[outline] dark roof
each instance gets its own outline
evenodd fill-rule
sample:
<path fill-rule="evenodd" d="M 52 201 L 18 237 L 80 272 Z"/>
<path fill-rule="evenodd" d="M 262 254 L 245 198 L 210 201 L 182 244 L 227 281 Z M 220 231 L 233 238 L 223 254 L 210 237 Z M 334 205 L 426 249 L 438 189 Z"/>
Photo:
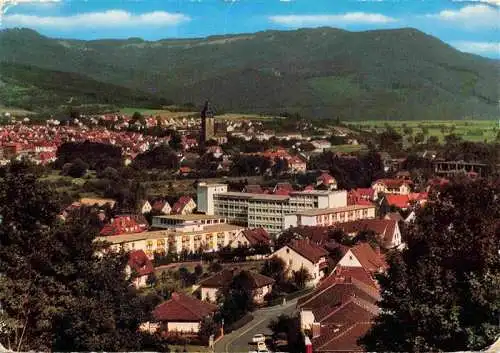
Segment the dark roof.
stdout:
<path fill-rule="evenodd" d="M 359 346 L 357 342 L 359 338 L 364 336 L 372 326 L 372 322 L 359 322 L 351 324 L 345 325 L 339 328 L 338 326 L 334 324 L 322 326 L 320 336 L 312 340 L 313 347 L 315 352 L 330 352 L 343 353 L 364 352 L 363 347 Z"/>
<path fill-rule="evenodd" d="M 187 204 L 192 200 L 192 198 L 188 196 L 181 196 L 176 203 L 172 206 L 171 211 L 172 214 L 177 214 L 182 213 L 182 211 Z"/>
<path fill-rule="evenodd" d="M 304 240 L 300 239 L 296 239 L 291 241 L 287 246 L 299 254 L 313 263 L 317 263 L 319 259 L 328 255 L 327 251 L 321 247 L 311 242 L 307 239 Z"/>
<path fill-rule="evenodd" d="M 353 298 L 358 298 L 363 300 L 367 303 L 374 305 L 380 300 L 378 290 L 350 277 L 340 279 L 326 287 L 320 286 L 315 291 L 308 295 L 299 299 L 297 306 L 301 308 L 311 309 L 316 312 L 324 314 L 315 315 L 315 319 L 320 322 L 325 316 L 338 307 Z"/>
<path fill-rule="evenodd" d="M 399 221 L 403 221 L 404 219 L 399 212 L 390 212 L 385 215 L 385 219 L 392 220 L 399 222 Z"/>
<path fill-rule="evenodd" d="M 268 233 L 265 229 L 261 228 L 255 228 L 253 229 L 246 229 L 242 231 L 243 234 L 249 242 L 251 246 L 262 245 L 270 245 L 271 243 L 271 239 Z"/>
<path fill-rule="evenodd" d="M 340 246 L 343 256 L 350 250 L 361 264 L 364 269 L 370 273 L 378 272 L 387 268 L 387 264 L 383 255 L 378 253 L 367 243 L 357 243 L 354 247 Z"/>
<path fill-rule="evenodd" d="M 139 276 L 143 276 L 148 275 L 154 272 L 154 268 L 152 263 L 143 250 L 136 250 L 129 252 L 128 264 Z"/>
<path fill-rule="evenodd" d="M 201 117 L 204 118 L 212 118 L 215 114 L 214 110 L 211 105 L 209 101 L 207 100 L 205 103 L 203 108 L 201 112 Z"/>
<path fill-rule="evenodd" d="M 228 286 L 231 282 L 234 277 L 242 271 L 237 269 L 231 270 L 225 269 L 199 282 L 200 287 L 218 288 L 222 288 Z M 245 271 L 250 281 L 249 284 L 251 290 L 263 287 L 275 283 L 274 279 L 254 272 L 249 271 Z"/>
<path fill-rule="evenodd" d="M 380 239 L 383 245 L 391 243 L 394 234 L 397 226 L 397 221 L 393 219 L 363 219 L 359 220 L 341 223 L 336 224 L 335 227 L 343 231 L 348 234 L 357 233 L 361 231 L 373 231 Z"/>
<path fill-rule="evenodd" d="M 244 187 L 243 192 L 249 193 L 260 194 L 264 192 L 264 191 L 260 185 L 254 184 L 249 184 Z"/>
<path fill-rule="evenodd" d="M 204 301 L 199 300 L 181 293 L 174 292 L 170 299 L 159 305 L 153 310 L 153 316 L 157 321 L 192 322 L 199 322 L 205 317 L 213 313 L 217 310 L 217 306 Z"/>

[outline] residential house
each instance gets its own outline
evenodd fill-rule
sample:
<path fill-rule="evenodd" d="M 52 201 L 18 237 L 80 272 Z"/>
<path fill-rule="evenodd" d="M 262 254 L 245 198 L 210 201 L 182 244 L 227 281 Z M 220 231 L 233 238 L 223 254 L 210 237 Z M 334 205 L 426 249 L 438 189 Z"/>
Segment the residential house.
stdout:
<path fill-rule="evenodd" d="M 311 276 L 311 279 L 307 285 L 316 285 L 325 276 L 328 265 L 327 260 L 328 252 L 321 247 L 311 242 L 307 239 L 301 240 L 296 239 L 273 253 L 273 255 L 283 260 L 287 266 L 287 270 L 290 276 L 294 271 L 298 271 L 303 268 L 307 270 Z"/>
<path fill-rule="evenodd" d="M 331 190 L 336 190 L 338 186 L 337 187 L 337 182 L 335 178 L 328 173 L 324 172 L 319 176 L 317 177 L 316 181 L 316 185 L 319 186 L 323 186 Z"/>
<path fill-rule="evenodd" d="M 147 285 L 147 280 L 150 275 L 154 273 L 154 269 L 153 265 L 151 261 L 143 250 L 133 250 L 128 253 L 127 273 L 132 276 L 132 281 L 136 288 L 140 288 Z"/>
<path fill-rule="evenodd" d="M 196 335 L 199 331 L 201 323 L 205 318 L 210 317 L 217 311 L 217 305 L 200 300 L 182 293 L 173 292 L 170 299 L 157 306 L 153 312 L 153 317 L 161 334 L 165 336 L 176 334 Z"/>
<path fill-rule="evenodd" d="M 181 196 L 175 204 L 173 205 L 171 210 L 171 214 L 175 214 L 184 215 L 193 213 L 193 212 L 196 208 L 196 204 L 192 198 L 188 196 Z"/>
<path fill-rule="evenodd" d="M 338 352 L 343 353 L 364 352 L 363 348 L 358 344 L 358 340 L 366 334 L 372 325 L 375 317 L 380 313 L 377 303 L 381 298 L 378 287 L 369 274 L 362 268 L 343 268 L 339 267 L 328 277 L 311 293 L 299 299 L 297 305 L 300 312 L 301 328 L 309 332 L 308 343 L 310 342 L 314 352 Z"/>
<path fill-rule="evenodd" d="M 123 215 L 121 216 L 117 216 L 110 220 L 110 222 L 103 227 L 100 232 L 100 236 L 115 236 L 123 234 L 138 233 L 146 231 L 148 227 L 146 223 L 142 222 L 138 222 L 139 218 L 128 215 Z"/>
<path fill-rule="evenodd" d="M 348 204 L 351 205 L 373 205 L 373 201 L 375 198 L 375 193 L 374 189 L 370 188 L 356 188 L 358 189 L 353 189 L 349 191 L 348 196 Z"/>
<path fill-rule="evenodd" d="M 139 209 L 140 213 L 144 214 L 148 213 L 152 211 L 152 206 L 148 200 L 143 200 L 140 202 Z"/>
<path fill-rule="evenodd" d="M 350 236 L 354 236 L 363 231 L 372 231 L 375 235 L 381 247 L 385 249 L 392 249 L 401 247 L 402 243 L 401 233 L 398 221 L 391 219 L 362 219 L 354 221 L 336 224 L 335 227 L 343 231 Z"/>
<path fill-rule="evenodd" d="M 389 194 L 408 195 L 411 191 L 412 182 L 408 180 L 400 179 L 379 179 L 372 184 L 372 188 L 373 188 L 375 192 L 375 197 L 380 193 Z"/>
<path fill-rule="evenodd" d="M 231 243 L 231 247 L 235 248 L 240 247 L 249 247 L 249 248 L 261 246 L 266 246 L 271 247 L 271 238 L 268 232 L 263 228 L 256 228 L 252 229 L 248 228 L 240 232 L 236 237 Z"/>
<path fill-rule="evenodd" d="M 379 249 L 374 250 L 368 243 L 359 243 L 352 247 L 348 247 L 342 245 L 338 246 L 341 253 L 341 257 L 336 266 L 336 268 L 341 267 L 361 267 L 373 276 L 376 273 L 384 272 L 387 268 L 387 264 L 384 256 L 380 253 Z"/>
<path fill-rule="evenodd" d="M 170 214 L 172 209 L 169 203 L 165 200 L 155 200 L 152 205 L 152 209 L 157 212 L 168 215 L 169 214 Z"/>
<path fill-rule="evenodd" d="M 292 157 L 288 159 L 288 166 L 289 168 L 292 173 L 305 173 L 307 170 L 307 163 L 301 157 L 297 156 L 292 156 Z"/>
<path fill-rule="evenodd" d="M 206 301 L 215 302 L 219 293 L 230 285 L 234 277 L 238 275 L 241 271 L 234 269 L 225 269 L 199 282 L 197 286 L 201 293 L 201 299 Z M 261 304 L 264 302 L 265 296 L 271 292 L 275 281 L 271 278 L 251 271 L 244 271 L 248 280 L 245 284 L 248 288 L 247 288 L 252 294 L 254 303 Z"/>

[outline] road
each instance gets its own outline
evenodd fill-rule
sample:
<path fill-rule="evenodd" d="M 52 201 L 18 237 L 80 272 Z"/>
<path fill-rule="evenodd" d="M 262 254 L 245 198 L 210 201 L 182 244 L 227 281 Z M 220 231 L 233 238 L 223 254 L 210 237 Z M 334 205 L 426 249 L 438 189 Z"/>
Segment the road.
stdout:
<path fill-rule="evenodd" d="M 280 314 L 291 315 L 295 312 L 296 308 L 297 299 L 294 299 L 284 305 L 278 305 L 273 307 L 260 309 L 253 312 L 254 319 L 245 326 L 226 335 L 219 341 L 215 345 L 215 353 L 246 353 L 250 351 L 257 350 L 255 346 L 249 344 L 252 338 L 255 334 L 260 333 L 267 335 L 271 333 L 268 326 L 272 319 L 277 318 Z"/>

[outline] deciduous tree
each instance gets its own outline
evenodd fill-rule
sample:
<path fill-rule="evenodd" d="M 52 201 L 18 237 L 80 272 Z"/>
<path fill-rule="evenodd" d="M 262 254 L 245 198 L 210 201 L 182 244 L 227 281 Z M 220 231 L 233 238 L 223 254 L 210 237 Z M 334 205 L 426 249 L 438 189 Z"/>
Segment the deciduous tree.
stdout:
<path fill-rule="evenodd" d="M 498 254 L 500 247 L 500 187 L 496 184 L 479 181 L 451 185 L 445 188 L 420 211 L 415 224 L 409 230 L 407 236 L 407 248 L 403 251 L 392 254 L 388 260 L 390 266 L 387 273 L 379 278 L 382 291 L 381 312 L 372 329 L 362 341 L 368 351 L 405 351 L 409 352 L 477 350 L 484 348 L 494 340 L 500 332 L 498 321 L 500 313 L 500 258 Z"/>

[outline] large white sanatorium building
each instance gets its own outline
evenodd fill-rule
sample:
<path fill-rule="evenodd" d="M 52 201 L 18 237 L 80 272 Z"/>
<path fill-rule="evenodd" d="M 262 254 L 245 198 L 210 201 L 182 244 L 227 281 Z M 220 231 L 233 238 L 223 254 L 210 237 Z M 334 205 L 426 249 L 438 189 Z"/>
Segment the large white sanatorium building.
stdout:
<path fill-rule="evenodd" d="M 227 184 L 215 184 L 199 183 L 197 189 L 197 197 L 198 211 L 210 215 L 214 215 L 225 218 L 229 222 L 251 228 L 263 227 L 271 234 L 276 234 L 291 226 L 285 220 L 287 215 L 291 215 L 303 210 L 320 209 L 335 209 L 347 206 L 347 194 L 346 190 L 332 191 L 313 190 L 309 191 L 296 191 L 286 195 L 257 194 L 238 192 L 228 192 Z"/>

